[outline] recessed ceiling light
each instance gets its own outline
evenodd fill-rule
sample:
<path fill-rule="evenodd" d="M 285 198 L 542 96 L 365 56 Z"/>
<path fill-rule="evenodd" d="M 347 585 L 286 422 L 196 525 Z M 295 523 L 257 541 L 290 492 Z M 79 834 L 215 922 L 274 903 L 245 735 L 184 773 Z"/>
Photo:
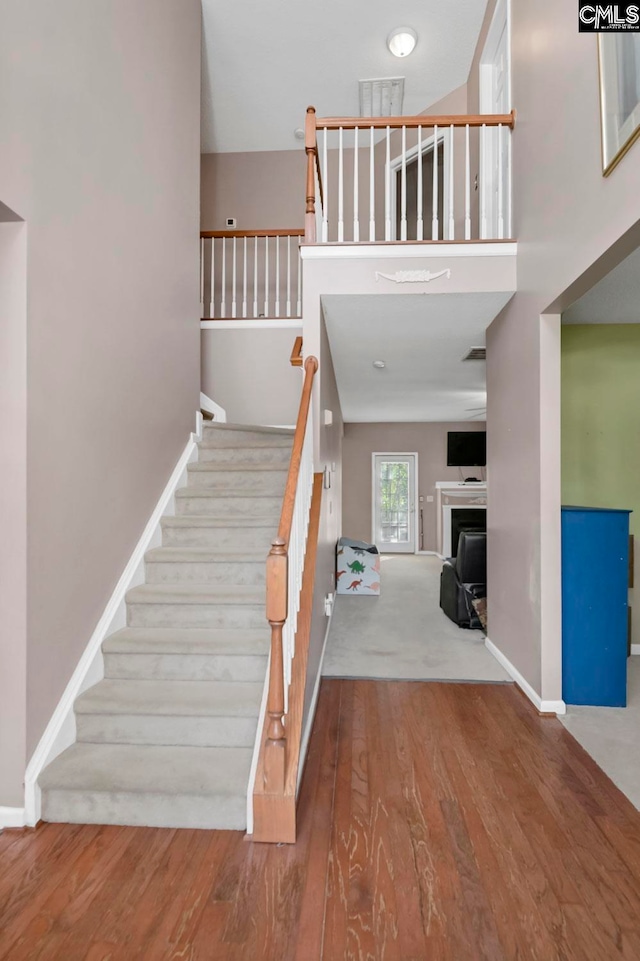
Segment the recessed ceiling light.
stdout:
<path fill-rule="evenodd" d="M 411 54 L 417 44 L 418 36 L 415 30 L 409 27 L 399 27 L 392 31 L 387 38 L 387 45 L 391 53 L 398 58 L 404 58 Z"/>
<path fill-rule="evenodd" d="M 373 367 L 377 369 L 384 369 L 386 365 L 384 361 L 380 360 L 377 360 L 373 361 Z"/>

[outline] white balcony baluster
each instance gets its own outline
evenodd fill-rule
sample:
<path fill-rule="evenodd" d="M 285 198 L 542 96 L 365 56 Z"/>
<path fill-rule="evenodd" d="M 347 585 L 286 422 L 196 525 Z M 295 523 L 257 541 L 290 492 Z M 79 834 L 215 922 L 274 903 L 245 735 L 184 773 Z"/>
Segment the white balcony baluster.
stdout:
<path fill-rule="evenodd" d="M 354 242 L 359 242 L 359 181 L 358 138 L 358 128 L 356 125 L 354 133 L 354 153 L 353 176 L 354 185 L 353 206 L 353 238 Z"/>
<path fill-rule="evenodd" d="M 221 286 L 221 312 L 220 316 L 225 319 L 226 315 L 226 238 L 222 238 L 222 263 Z"/>
<path fill-rule="evenodd" d="M 451 124 L 449 138 L 449 184 L 448 209 L 448 240 L 455 240 L 454 191 L 454 126 Z"/>
<path fill-rule="evenodd" d="M 254 236 L 254 261 L 253 284 L 253 317 L 258 318 L 258 237 Z"/>
<path fill-rule="evenodd" d="M 338 157 L 338 242 L 344 242 L 344 181 L 343 158 L 343 128 L 339 127 L 339 134 Z"/>
<path fill-rule="evenodd" d="M 287 286 L 286 309 L 286 316 L 291 317 L 291 238 L 289 235 L 287 238 Z"/>
<path fill-rule="evenodd" d="M 386 154 L 385 177 L 385 241 L 391 241 L 391 180 L 390 157 L 390 127 L 386 126 Z"/>
<path fill-rule="evenodd" d="M 267 235 L 265 238 L 265 285 L 264 292 L 265 296 L 264 303 L 264 316 L 269 318 L 269 238 Z"/>
<path fill-rule="evenodd" d="M 243 319 L 247 317 L 247 239 L 245 235 L 243 239 L 243 292 L 242 315 Z"/>
<path fill-rule="evenodd" d="M 276 236 L 275 240 L 276 244 L 275 280 L 275 317 L 280 317 L 280 241 L 280 237 Z"/>
<path fill-rule="evenodd" d="M 201 238 L 200 247 L 200 314 L 201 318 L 204 317 L 204 273 L 205 243 L 204 238 Z"/>
<path fill-rule="evenodd" d="M 237 254 L 236 247 L 236 237 L 233 237 L 232 250 L 232 318 L 236 318 L 237 314 L 237 301 L 236 280 L 237 282 L 236 273 L 236 258 Z"/>
<path fill-rule="evenodd" d="M 438 240 L 439 236 L 438 203 L 438 191 L 439 187 L 438 176 L 438 126 L 435 125 L 434 130 L 433 153 L 433 169 L 432 192 L 432 240 Z"/>
<path fill-rule="evenodd" d="M 210 308 L 209 313 L 212 320 L 215 316 L 215 238 L 211 237 L 211 250 L 210 273 Z"/>
<path fill-rule="evenodd" d="M 370 127 L 369 168 L 369 241 L 374 242 L 376 238 L 375 217 L 375 176 L 374 127 Z"/>
<path fill-rule="evenodd" d="M 423 175 L 422 152 L 422 126 L 418 126 L 418 143 L 417 166 L 417 195 L 416 208 L 417 212 L 416 231 L 416 238 L 419 242 L 423 240 L 423 232 L 424 228 L 423 219 Z"/>
<path fill-rule="evenodd" d="M 328 210 L 329 185 L 328 164 L 328 152 L 327 148 L 328 134 L 327 128 L 323 128 L 323 164 L 322 168 L 324 181 L 323 179 L 324 200 L 323 209 L 322 234 L 322 243 L 328 242 L 328 231 L 329 227 Z"/>
<path fill-rule="evenodd" d="M 465 128 L 465 239 L 468 240 L 471 238 L 471 222 L 470 199 L 470 129 L 468 123 Z"/>
<path fill-rule="evenodd" d="M 400 241 L 407 241 L 407 222 L 406 199 L 406 126 L 402 125 L 402 141 L 401 180 L 401 212 L 400 235 Z"/>

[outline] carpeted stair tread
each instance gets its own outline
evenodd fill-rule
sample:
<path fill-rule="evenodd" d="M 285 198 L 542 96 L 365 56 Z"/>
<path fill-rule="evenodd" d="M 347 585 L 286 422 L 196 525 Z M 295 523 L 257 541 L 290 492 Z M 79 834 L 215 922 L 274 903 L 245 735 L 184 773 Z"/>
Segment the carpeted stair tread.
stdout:
<path fill-rule="evenodd" d="M 204 426 L 204 432 L 229 431 L 235 431 L 264 434 L 272 434 L 290 437 L 293 440 L 294 428 L 282 427 L 273 427 L 261 425 L 255 425 L 241 424 L 225 422 L 226 423 L 206 423 Z"/>
<path fill-rule="evenodd" d="M 121 680 L 105 679 L 79 696 L 74 707 L 77 714 L 141 715 L 183 717 L 257 717 L 263 691 L 263 683 L 238 681 L 160 680 Z"/>
<path fill-rule="evenodd" d="M 229 463 L 222 463 L 211 461 L 195 461 L 187 465 L 187 469 L 188 473 L 210 472 L 227 473 L 243 472 L 252 473 L 275 472 L 283 474 L 286 479 L 287 468 L 280 464 L 267 462 L 265 463 L 257 463 L 237 461 Z"/>
<path fill-rule="evenodd" d="M 161 519 L 162 528 L 198 527 L 241 528 L 274 528 L 274 515 L 235 514 L 227 512 L 223 515 L 186 515 L 168 516 Z"/>
<path fill-rule="evenodd" d="M 249 773 L 253 749 L 242 747 L 231 748 L 151 745 L 128 745 L 77 743 L 66 750 L 47 767 L 40 776 L 39 783 L 43 791 L 85 791 L 113 794 L 124 792 L 147 795 L 189 795 L 209 798 L 213 801 L 216 796 L 241 796 L 245 806 Z"/>
<path fill-rule="evenodd" d="M 126 600 L 128 604 L 230 604 L 265 605 L 265 588 L 261 587 L 239 585 L 191 584 L 145 584 L 127 591 Z"/>
<path fill-rule="evenodd" d="M 188 486 L 180 489 L 175 492 L 175 497 L 179 500 L 186 499 L 190 499 L 194 497 L 206 497 L 218 500 L 229 497 L 260 500 L 267 499 L 281 504 L 283 496 L 269 493 L 262 493 L 249 488 L 249 490 L 232 486 L 211 488 L 209 487 Z M 222 507 L 226 512 L 226 507 Z"/>
<path fill-rule="evenodd" d="M 145 554 L 145 562 L 150 563 L 219 563 L 223 564 L 236 563 L 266 563 L 266 553 L 260 550 L 236 552 L 229 552 L 222 550 L 213 550 L 205 548 L 187 548 L 166 546 L 152 549 Z"/>
<path fill-rule="evenodd" d="M 104 654 L 150 654 L 203 655 L 236 654 L 240 656 L 247 655 L 267 655 L 271 636 L 269 627 L 265 623 L 265 629 L 231 629 L 125 628 L 109 636 L 102 644 Z"/>

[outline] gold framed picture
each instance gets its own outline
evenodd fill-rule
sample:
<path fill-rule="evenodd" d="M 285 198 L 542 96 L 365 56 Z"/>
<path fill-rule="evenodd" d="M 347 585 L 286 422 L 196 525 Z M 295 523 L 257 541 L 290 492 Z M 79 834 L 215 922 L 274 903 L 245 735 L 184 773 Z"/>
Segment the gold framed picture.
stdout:
<path fill-rule="evenodd" d="M 598 34 L 603 176 L 608 176 L 640 135 L 640 33 L 628 32 L 607 32 Z"/>

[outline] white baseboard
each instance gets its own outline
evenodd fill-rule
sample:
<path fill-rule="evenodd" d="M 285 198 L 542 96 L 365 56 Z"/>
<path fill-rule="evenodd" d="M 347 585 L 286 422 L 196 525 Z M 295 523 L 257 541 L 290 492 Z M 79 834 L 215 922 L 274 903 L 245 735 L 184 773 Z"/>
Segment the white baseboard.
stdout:
<path fill-rule="evenodd" d="M 438 556 L 437 552 L 429 550 L 417 550 L 419 551 L 415 551 L 416 555 L 425 555 Z"/>
<path fill-rule="evenodd" d="M 201 410 L 204 410 L 213 415 L 216 423 L 226 423 L 227 420 L 226 411 L 219 405 L 204 393 L 200 391 L 200 404 Z"/>
<path fill-rule="evenodd" d="M 296 795 L 299 793 L 303 773 L 311 734 L 315 717 L 320 685 L 322 677 L 322 669 L 335 606 L 334 602 L 329 616 L 324 638 L 322 650 L 310 705 L 309 711 L 301 744 Z"/>
<path fill-rule="evenodd" d="M 631 647 L 631 655 L 640 655 L 640 644 L 632 644 Z"/>
<path fill-rule="evenodd" d="M 254 822 L 253 798 L 255 785 L 255 780 L 261 747 L 265 721 L 269 688 L 271 652 L 269 651 L 267 662 L 266 671 L 255 739 L 247 791 L 247 835 L 252 835 Z"/>
<path fill-rule="evenodd" d="M 0 806 L 0 830 L 7 828 L 17 828 L 26 826 L 25 812 L 25 808 L 4 806 Z"/>
<path fill-rule="evenodd" d="M 144 556 L 149 549 L 161 544 L 160 520 L 163 516 L 175 514 L 174 491 L 186 484 L 188 463 L 197 457 L 197 435 L 192 434 L 186 447 L 179 459 L 125 568 L 54 712 L 28 764 L 25 775 L 25 801 L 24 824 L 35 827 L 40 818 L 40 791 L 37 781 L 44 768 L 75 741 L 76 733 L 74 702 L 81 693 L 101 680 L 105 676 L 101 645 L 106 637 L 126 626 L 126 593 L 133 587 L 144 583 Z"/>
<path fill-rule="evenodd" d="M 543 700 L 514 666 L 487 636 L 485 639 L 485 645 L 490 652 L 513 679 L 534 705 L 539 712 L 544 713 L 554 713 L 560 715 L 566 714 L 566 706 L 564 701 L 560 700 Z"/>

